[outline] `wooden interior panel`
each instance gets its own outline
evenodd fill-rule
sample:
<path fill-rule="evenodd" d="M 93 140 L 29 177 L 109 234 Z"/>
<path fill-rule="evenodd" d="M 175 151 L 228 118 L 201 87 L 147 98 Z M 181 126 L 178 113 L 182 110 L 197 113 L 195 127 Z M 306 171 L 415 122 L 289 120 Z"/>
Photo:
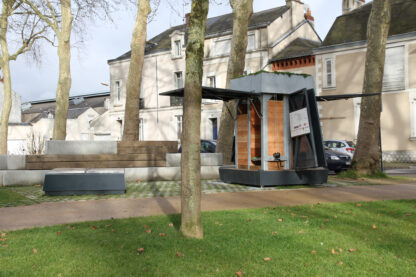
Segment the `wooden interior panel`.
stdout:
<path fill-rule="evenodd" d="M 283 122 L 283 102 L 281 101 L 270 100 L 268 104 L 268 153 L 271 157 L 275 153 L 279 152 L 283 157 L 284 153 L 283 137 L 284 133 Z M 237 118 L 237 142 L 238 160 L 237 162 L 238 168 L 248 168 L 248 164 L 250 163 L 250 168 L 260 168 L 259 166 L 248 160 L 248 152 L 247 148 L 248 140 L 247 138 L 248 134 L 248 129 L 247 122 L 248 118 L 247 111 L 247 104 L 240 104 L 239 106 Z M 261 120 L 256 111 L 261 112 L 261 107 L 259 102 L 255 102 L 256 109 L 252 106 L 250 111 L 251 117 L 250 123 L 251 139 L 251 143 L 250 147 L 251 153 L 251 158 L 256 157 L 261 157 Z M 269 170 L 281 170 L 285 163 L 280 164 L 279 162 L 269 162 Z"/>
<path fill-rule="evenodd" d="M 270 100 L 268 103 L 268 155 L 273 156 L 274 153 L 279 153 L 282 157 L 284 154 L 284 137 L 283 114 L 283 102 L 281 101 Z M 269 170 L 277 170 L 281 169 L 279 162 L 269 162 Z M 284 162 L 282 162 L 281 165 L 284 166 Z"/>

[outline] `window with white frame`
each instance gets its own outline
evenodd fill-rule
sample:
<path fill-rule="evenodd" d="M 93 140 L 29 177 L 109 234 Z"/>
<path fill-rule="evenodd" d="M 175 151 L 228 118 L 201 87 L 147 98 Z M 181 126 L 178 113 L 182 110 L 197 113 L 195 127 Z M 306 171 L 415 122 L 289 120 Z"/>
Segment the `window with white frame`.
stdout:
<path fill-rule="evenodd" d="M 175 40 L 174 43 L 174 57 L 180 57 L 182 52 L 181 41 L 182 40 Z"/>
<path fill-rule="evenodd" d="M 410 137 L 412 140 L 416 140 L 416 92 L 410 92 L 409 94 L 410 112 L 410 125 L 411 123 L 410 130 Z"/>
<path fill-rule="evenodd" d="M 143 118 L 139 118 L 139 141 L 144 141 L 144 122 Z"/>
<path fill-rule="evenodd" d="M 207 79 L 207 86 L 209 87 L 216 88 L 216 77 L 214 76 L 208 76 Z"/>
<path fill-rule="evenodd" d="M 255 35 L 254 33 L 252 34 L 248 34 L 247 39 L 248 39 L 247 44 L 247 49 L 245 50 L 250 51 L 257 49 L 256 48 L 256 44 Z"/>
<path fill-rule="evenodd" d="M 116 101 L 120 101 L 121 99 L 121 81 L 117 80 L 119 81 L 115 81 L 115 97 Z"/>
<path fill-rule="evenodd" d="M 403 46 L 399 47 L 386 48 L 386 52 L 385 63 L 383 81 L 383 91 L 390 91 L 405 90 L 405 51 Z"/>
<path fill-rule="evenodd" d="M 177 139 L 180 140 L 182 135 L 183 120 L 183 116 L 182 115 L 178 115 L 176 116 L 177 124 L 177 130 L 176 128 L 177 134 Z"/>
<path fill-rule="evenodd" d="M 335 88 L 336 86 L 335 64 L 335 58 L 333 57 L 329 58 L 326 58 L 322 61 L 324 61 L 324 70 L 323 74 L 324 88 Z"/>
<path fill-rule="evenodd" d="M 175 88 L 178 89 L 183 88 L 183 73 L 181 72 L 175 72 L 174 74 L 175 84 Z"/>
<path fill-rule="evenodd" d="M 231 49 L 231 37 L 227 37 L 229 38 L 224 38 L 218 39 L 215 41 L 214 48 L 214 55 L 218 56 L 227 55 L 230 53 Z"/>

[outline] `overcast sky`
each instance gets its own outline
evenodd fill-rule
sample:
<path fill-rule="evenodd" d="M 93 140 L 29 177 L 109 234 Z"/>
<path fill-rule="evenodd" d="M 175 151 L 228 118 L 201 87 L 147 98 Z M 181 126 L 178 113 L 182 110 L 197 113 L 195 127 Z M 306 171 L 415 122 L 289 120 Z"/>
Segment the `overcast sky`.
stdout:
<path fill-rule="evenodd" d="M 104 22 L 97 22 L 88 27 L 86 41 L 82 48 L 73 49 L 71 69 L 72 75 L 72 82 L 71 95 L 89 94 L 91 93 L 109 91 L 109 87 L 104 86 L 100 83 L 109 83 L 109 68 L 106 60 L 115 58 L 130 50 L 130 45 L 132 30 L 135 20 L 136 11 L 123 9 L 113 15 L 114 23 Z M 41 65 L 36 65 L 25 57 L 19 57 L 17 61 L 11 63 L 12 71 L 12 87 L 22 98 L 22 103 L 26 101 L 55 98 L 58 75 L 58 62 L 56 48 L 45 46 L 43 50 L 43 56 Z M 342 14 L 342 0 L 303 0 L 305 4 L 309 5 L 315 20 L 315 28 L 323 41 L 336 17 Z M 162 0 L 155 19 L 148 25 L 148 38 L 153 37 L 172 26 L 183 24 L 183 14 L 191 11 L 189 6 L 178 5 L 174 7 L 167 5 L 166 0 Z M 285 5 L 285 0 L 254 0 L 254 12 Z M 231 9 L 228 4 L 218 5 L 214 3 L 210 5 L 209 17 L 230 13 Z M 220 2 L 216 0 L 211 2 Z"/>

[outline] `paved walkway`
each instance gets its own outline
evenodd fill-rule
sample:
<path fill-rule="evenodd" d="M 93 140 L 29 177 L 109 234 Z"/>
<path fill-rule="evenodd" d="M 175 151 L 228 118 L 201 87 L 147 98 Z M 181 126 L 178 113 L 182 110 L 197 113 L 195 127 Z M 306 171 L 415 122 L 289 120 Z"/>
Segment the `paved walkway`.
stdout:
<path fill-rule="evenodd" d="M 42 226 L 117 218 L 123 218 L 180 213 L 180 197 L 174 197 L 156 198 L 121 199 L 113 199 L 67 202 L 45 203 L 27 206 L 0 208 L 0 230 L 14 230 Z M 287 206 L 331 202 L 343 202 L 412 199 L 416 199 L 416 184 L 402 184 L 400 185 L 360 186 L 326 188 L 317 188 L 271 191 L 258 191 L 232 192 L 212 194 L 206 194 L 202 196 L 202 211 L 209 211 L 280 206 Z"/>

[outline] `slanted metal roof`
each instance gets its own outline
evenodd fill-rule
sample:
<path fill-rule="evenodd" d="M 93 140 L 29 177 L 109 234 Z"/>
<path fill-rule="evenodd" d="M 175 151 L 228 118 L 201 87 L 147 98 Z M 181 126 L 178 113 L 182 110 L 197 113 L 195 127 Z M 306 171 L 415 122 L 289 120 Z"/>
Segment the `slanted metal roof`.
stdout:
<path fill-rule="evenodd" d="M 226 101 L 238 99 L 244 99 L 258 96 L 262 94 L 272 94 L 270 93 L 264 93 L 241 91 L 236 90 L 226 89 L 207 87 L 202 87 L 202 98 L 205 99 L 219 100 Z M 316 101 L 321 102 L 333 101 L 338 100 L 345 100 L 355 98 L 375 96 L 380 95 L 380 93 L 368 93 L 366 94 L 340 94 L 336 95 L 316 96 Z M 166 96 L 184 97 L 184 89 L 183 88 L 160 93 L 159 95 Z"/>
<path fill-rule="evenodd" d="M 249 97 L 254 95 L 258 95 L 258 93 L 252 92 L 247 92 L 234 90 L 217 88 L 207 87 L 202 87 L 202 98 L 205 99 L 218 100 L 227 101 L 235 99 L 240 99 Z M 184 88 L 180 88 L 182 89 L 178 89 L 161 93 L 158 95 L 166 96 L 184 97 Z"/>

